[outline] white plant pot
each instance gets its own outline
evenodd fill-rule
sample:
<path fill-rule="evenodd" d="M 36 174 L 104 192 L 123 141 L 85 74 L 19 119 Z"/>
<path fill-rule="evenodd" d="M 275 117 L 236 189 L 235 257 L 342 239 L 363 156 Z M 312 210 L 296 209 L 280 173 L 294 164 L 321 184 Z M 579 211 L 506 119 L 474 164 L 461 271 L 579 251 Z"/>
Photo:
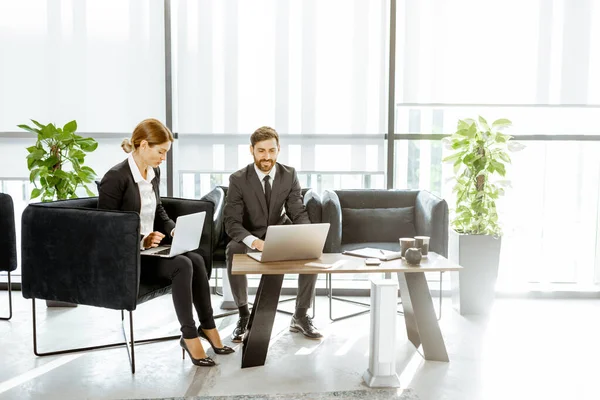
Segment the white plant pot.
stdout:
<path fill-rule="evenodd" d="M 497 280 L 501 245 L 501 238 L 485 235 L 468 235 L 460 234 L 450 229 L 449 236 L 448 259 L 463 267 L 462 271 L 451 272 L 452 302 L 461 315 L 478 314 L 487 314 L 491 309 L 495 295 L 495 286 Z"/>

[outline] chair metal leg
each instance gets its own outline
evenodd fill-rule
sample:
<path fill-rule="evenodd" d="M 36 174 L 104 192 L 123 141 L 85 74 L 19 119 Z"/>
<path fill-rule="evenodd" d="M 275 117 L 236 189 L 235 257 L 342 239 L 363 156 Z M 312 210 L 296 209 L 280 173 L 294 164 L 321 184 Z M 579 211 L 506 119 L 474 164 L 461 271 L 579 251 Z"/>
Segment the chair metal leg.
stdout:
<path fill-rule="evenodd" d="M 315 299 L 316 295 L 313 297 L 312 308 L 312 317 L 314 320 L 315 316 L 315 313 L 316 303 Z M 297 296 L 286 299 L 282 299 L 278 300 L 278 304 L 290 301 L 296 300 Z M 294 315 L 294 312 L 292 312 L 285 310 L 277 308 L 276 311 L 279 312 L 289 315 Z M 249 305 L 253 306 L 253 302 L 248 302 Z"/>
<path fill-rule="evenodd" d="M 214 277 L 215 283 L 214 288 L 213 290 L 216 295 L 223 297 L 223 292 L 221 291 L 220 293 L 218 290 L 218 268 L 215 268 L 214 271 Z"/>
<path fill-rule="evenodd" d="M 218 269 L 214 268 L 214 275 L 215 283 L 213 291 L 216 295 L 223 297 L 223 292 L 218 292 Z M 220 314 L 214 315 L 215 319 L 237 314 L 239 310 L 234 310 L 232 311 L 228 311 Z M 280 309 L 277 309 L 278 312 L 281 312 L 289 315 L 293 315 L 293 312 L 288 311 Z M 295 300 L 296 296 L 288 299 L 279 300 L 279 303 Z M 315 318 L 315 302 L 313 298 L 313 308 L 312 317 Z M 253 305 L 250 301 L 248 304 Z"/>
<path fill-rule="evenodd" d="M 332 281 L 331 274 L 327 274 L 327 288 L 329 304 L 329 316 L 330 320 L 335 321 L 341 320 L 352 317 L 364 314 L 370 312 L 370 307 L 370 303 L 361 302 L 333 296 Z M 353 313 L 348 314 L 340 317 L 333 317 L 333 310 L 332 312 L 333 304 L 333 300 L 341 301 L 365 307 L 369 307 L 369 309 Z M 391 274 L 386 272 L 385 277 L 387 279 L 391 279 Z M 398 310 L 397 312 L 399 315 L 403 315 L 403 311 Z M 397 304 L 401 306 L 402 302 L 400 299 Z"/>
<path fill-rule="evenodd" d="M 129 310 L 130 319 L 131 352 L 129 348 L 129 342 L 126 337 L 124 323 L 124 311 L 121 309 L 122 329 L 125 340 L 124 342 L 118 342 L 101 345 L 60 350 L 47 352 L 41 352 L 38 350 L 37 333 L 37 326 L 36 313 L 35 298 L 32 298 L 33 342 L 33 351 L 36 356 L 45 356 L 71 353 L 124 346 L 126 346 L 132 370 L 132 373 L 135 373 L 135 360 L 134 345 L 137 344 L 150 343 L 169 340 L 179 339 L 181 335 L 175 335 L 149 339 L 134 340 L 133 331 L 133 312 Z"/>
<path fill-rule="evenodd" d="M 294 315 L 294 312 L 289 311 L 277 308 L 276 311 L 279 312 L 289 315 Z M 278 301 L 278 304 L 289 301 L 296 300 L 297 297 L 291 297 L 293 298 L 283 299 Z M 315 298 L 313 298 L 312 317 L 313 319 L 315 316 Z M 249 306 L 254 306 L 254 302 L 248 302 Z M 235 314 L 238 311 L 234 311 Z"/>
<path fill-rule="evenodd" d="M 285 299 L 281 299 L 278 301 L 278 305 L 279 304 L 290 301 L 296 300 L 297 297 L 290 297 L 292 298 Z M 294 313 L 289 311 L 277 308 L 276 312 L 277 311 L 288 315 L 293 315 Z"/>
<path fill-rule="evenodd" d="M 133 327 L 133 312 L 129 311 L 130 334 L 131 340 L 131 351 L 129 348 L 129 342 L 127 339 L 124 323 L 123 312 L 121 309 L 122 317 L 122 332 L 126 342 L 126 347 L 128 354 L 130 362 L 132 373 L 133 375 L 135 372 L 135 354 L 134 349 L 135 345 Z"/>
<path fill-rule="evenodd" d="M 12 305 L 12 300 L 11 281 L 11 274 L 9 270 L 8 273 L 8 290 L 9 310 L 9 316 L 7 317 L 0 317 L 0 320 L 9 320 L 11 319 L 13 314 Z"/>
<path fill-rule="evenodd" d="M 337 321 L 360 315 L 370 312 L 370 303 L 365 303 L 341 298 L 333 296 L 332 286 L 332 282 L 331 273 L 326 274 L 327 279 L 326 284 L 327 288 L 329 305 L 329 318 L 333 321 Z M 343 301 L 365 307 L 369 307 L 368 309 L 359 312 L 347 314 L 343 316 L 339 317 L 333 317 L 333 300 Z"/>
<path fill-rule="evenodd" d="M 316 301 L 315 297 L 313 297 L 312 308 L 312 317 L 314 320 L 315 316 Z M 294 312 L 286 311 L 288 310 L 283 310 L 278 308 L 276 311 L 289 315 L 294 315 Z M 285 302 L 291 301 L 297 299 L 297 297 L 293 297 L 291 298 L 280 300 L 279 299 L 278 304 Z"/>

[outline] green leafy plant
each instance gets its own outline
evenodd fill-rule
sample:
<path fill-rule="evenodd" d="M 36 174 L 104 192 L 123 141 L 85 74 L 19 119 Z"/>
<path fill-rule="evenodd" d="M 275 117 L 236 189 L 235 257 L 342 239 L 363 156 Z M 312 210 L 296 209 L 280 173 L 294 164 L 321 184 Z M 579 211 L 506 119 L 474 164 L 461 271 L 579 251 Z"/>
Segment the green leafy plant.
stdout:
<path fill-rule="evenodd" d="M 511 140 L 512 136 L 499 132 L 513 124 L 507 119 L 498 119 L 490 125 L 483 117 L 479 116 L 478 120 L 464 119 L 458 121 L 456 132 L 448 137 L 443 139 L 447 147 L 454 152 L 450 155 L 445 157 L 443 161 L 453 163 L 455 184 L 452 191 L 456 193 L 456 202 L 451 223 L 452 227 L 459 233 L 467 234 L 500 236 L 502 232 L 498 219 L 496 200 L 505 193 L 504 187 L 511 187 L 508 180 L 495 180 L 506 176 L 506 166 L 512 162 L 508 152 L 520 150 L 525 146 Z"/>
<path fill-rule="evenodd" d="M 86 185 L 92 182 L 97 175 L 92 168 L 83 165 L 86 154 L 95 150 L 99 144 L 92 138 L 85 138 L 75 134 L 78 125 L 75 120 L 67 123 L 61 128 L 51 123 L 44 125 L 34 120 L 30 120 L 35 124 L 33 128 L 27 125 L 18 125 L 18 127 L 38 135 L 36 145 L 28 147 L 27 165 L 30 172 L 30 181 L 35 186 L 30 195 L 31 200 L 40 196 L 42 201 L 51 201 L 55 199 L 62 199 L 77 198 L 76 191 L 80 185 L 84 187 L 88 195 L 95 196 Z"/>

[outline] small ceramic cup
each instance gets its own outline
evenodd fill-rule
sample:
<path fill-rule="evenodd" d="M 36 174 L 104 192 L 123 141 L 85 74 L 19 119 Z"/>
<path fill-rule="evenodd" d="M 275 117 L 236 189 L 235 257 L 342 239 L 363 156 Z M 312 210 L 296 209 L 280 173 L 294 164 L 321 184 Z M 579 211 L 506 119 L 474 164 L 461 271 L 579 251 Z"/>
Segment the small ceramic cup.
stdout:
<path fill-rule="evenodd" d="M 401 251 L 401 256 L 404 257 L 406 250 L 409 248 L 415 247 L 415 239 L 411 238 L 400 238 L 399 240 Z"/>
<path fill-rule="evenodd" d="M 429 253 L 428 252 L 430 237 L 428 236 L 415 236 L 415 247 L 419 249 L 420 249 L 422 255 L 425 256 Z"/>

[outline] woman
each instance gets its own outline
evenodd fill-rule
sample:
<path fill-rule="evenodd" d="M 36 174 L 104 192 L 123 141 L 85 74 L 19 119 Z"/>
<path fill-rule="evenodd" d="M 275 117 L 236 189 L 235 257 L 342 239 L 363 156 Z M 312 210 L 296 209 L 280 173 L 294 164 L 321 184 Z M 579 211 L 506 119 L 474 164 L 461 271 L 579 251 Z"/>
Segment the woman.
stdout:
<path fill-rule="evenodd" d="M 139 212 L 140 216 L 142 237 L 140 244 L 141 249 L 157 247 L 164 238 L 173 236 L 175 224 L 169 217 L 161 204 L 159 191 L 160 177 L 159 165 L 164 161 L 174 139 L 172 133 L 157 119 L 146 119 L 137 125 L 130 139 L 125 139 L 121 146 L 129 155 L 127 159 L 115 166 L 104 175 L 99 187 L 99 208 L 104 209 Z M 204 351 L 199 336 L 207 340 L 217 354 L 228 354 L 234 352 L 232 348 L 223 345 L 215 324 L 211 303 L 208 278 L 203 258 L 195 252 L 188 252 L 173 258 L 141 256 L 141 273 L 172 280 L 172 295 L 176 313 L 181 326 L 182 335 L 180 343 L 184 357 L 186 350 L 194 364 L 200 366 L 214 366 L 215 362 Z M 192 303 L 195 307 L 201 326 L 197 329 L 194 321 Z"/>

